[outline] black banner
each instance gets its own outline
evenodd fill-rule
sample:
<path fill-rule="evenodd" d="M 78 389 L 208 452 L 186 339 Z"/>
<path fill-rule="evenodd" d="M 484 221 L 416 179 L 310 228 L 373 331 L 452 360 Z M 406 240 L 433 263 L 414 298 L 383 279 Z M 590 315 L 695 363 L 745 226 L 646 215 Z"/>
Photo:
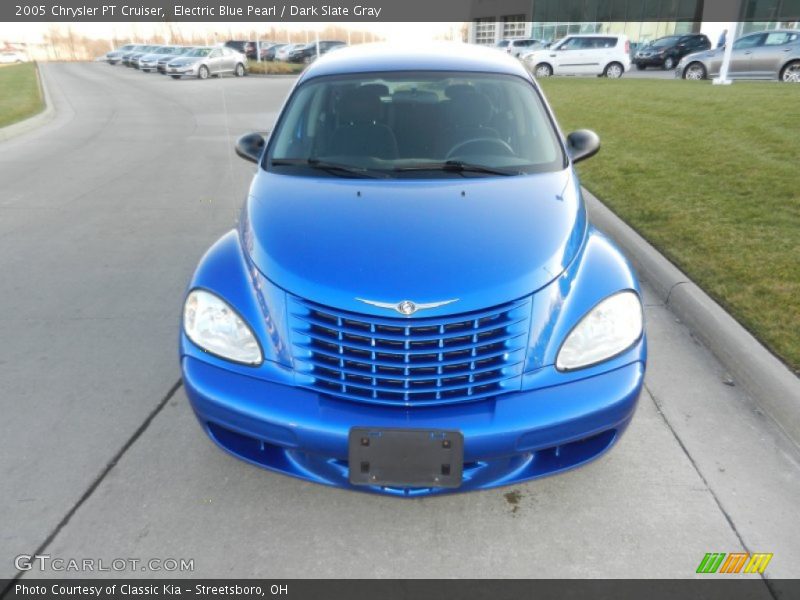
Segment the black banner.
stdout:
<path fill-rule="evenodd" d="M 4 600 L 100 600 L 125 599 L 174 600 L 178 598 L 205 599 L 232 598 L 243 600 L 286 597 L 294 600 L 340 598 L 355 600 L 444 600 L 452 598 L 462 600 L 570 600 L 574 599 L 615 600 L 622 598 L 646 598 L 650 600 L 683 600 L 697 598 L 708 600 L 779 600 L 800 597 L 800 580 L 765 580 L 754 574 L 725 579 L 710 574 L 703 579 L 687 580 L 280 580 L 110 580 L 93 579 L 73 580 L 44 580 L 28 579 L 0 581 L 0 589 L 5 588 Z"/>
<path fill-rule="evenodd" d="M 0 21 L 53 22 L 165 22 L 198 21 L 301 22 L 464 22 L 491 16 L 522 16 L 526 21 L 547 22 L 642 21 L 800 21 L 800 2 L 795 0 L 434 0 L 133 0 L 129 3 L 116 0 L 3 0 L 0 4 Z"/>

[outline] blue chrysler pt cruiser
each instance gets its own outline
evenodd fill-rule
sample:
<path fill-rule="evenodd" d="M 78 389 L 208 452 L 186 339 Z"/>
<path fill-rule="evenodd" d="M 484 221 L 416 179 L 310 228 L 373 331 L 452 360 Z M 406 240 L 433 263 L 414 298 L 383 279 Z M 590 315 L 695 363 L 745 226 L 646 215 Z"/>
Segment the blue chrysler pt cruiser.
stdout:
<path fill-rule="evenodd" d="M 190 281 L 183 312 L 180 353 L 185 389 L 202 427 L 218 445 L 239 458 L 274 471 L 325 484 L 405 497 L 506 485 L 566 470 L 598 457 L 613 445 L 631 421 L 642 386 L 646 357 L 641 297 L 636 277 L 620 251 L 589 224 L 574 163 L 598 152 L 600 139 L 587 129 L 563 136 L 538 86 L 519 61 L 493 50 L 462 45 L 400 50 L 378 45 L 344 49 L 320 58 L 298 79 L 269 137 L 249 133 L 238 140 L 235 151 L 258 166 L 238 226 L 209 248 Z"/>

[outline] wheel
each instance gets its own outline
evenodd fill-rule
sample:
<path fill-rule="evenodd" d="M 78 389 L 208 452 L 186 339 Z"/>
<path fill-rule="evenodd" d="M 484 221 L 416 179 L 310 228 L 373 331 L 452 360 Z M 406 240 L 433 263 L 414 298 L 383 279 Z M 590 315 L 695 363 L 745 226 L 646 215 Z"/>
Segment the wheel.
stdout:
<path fill-rule="evenodd" d="M 642 71 L 646 69 L 646 67 L 645 65 L 640 63 L 636 63 L 636 69 Z"/>
<path fill-rule="evenodd" d="M 663 67 L 664 70 L 672 70 L 675 66 L 675 62 L 673 58 L 671 57 L 667 57 L 664 62 Z"/>
<path fill-rule="evenodd" d="M 312 56 L 311 57 L 310 55 L 303 58 L 303 63 L 307 65 L 311 64 L 313 61 L 314 60 Z"/>
<path fill-rule="evenodd" d="M 235 69 L 234 73 L 236 77 L 243 77 L 245 74 L 245 68 L 243 64 L 242 63 L 238 63 L 235 68 Z"/>
<path fill-rule="evenodd" d="M 689 80 L 702 80 L 706 78 L 707 72 L 705 67 L 702 63 L 694 62 L 687 66 L 683 73 L 683 78 Z"/>
<path fill-rule="evenodd" d="M 180 79 L 180 76 L 178 75 L 171 75 L 172 78 L 178 80 L 176 79 Z"/>
<path fill-rule="evenodd" d="M 204 80 L 208 78 L 210 74 L 208 67 L 204 65 L 201 65 L 198 71 L 198 78 Z"/>
<path fill-rule="evenodd" d="M 784 66 L 780 74 L 780 80 L 786 83 L 800 83 L 800 61 L 793 61 Z"/>
<path fill-rule="evenodd" d="M 553 72 L 553 68 L 549 64 L 545 63 L 540 63 L 536 65 L 534 72 L 535 77 L 540 78 L 544 78 L 552 76 Z"/>
<path fill-rule="evenodd" d="M 612 62 L 606 66 L 603 72 L 603 76 L 607 78 L 614 79 L 621 78 L 624 72 L 624 68 L 620 63 L 616 62 Z"/>

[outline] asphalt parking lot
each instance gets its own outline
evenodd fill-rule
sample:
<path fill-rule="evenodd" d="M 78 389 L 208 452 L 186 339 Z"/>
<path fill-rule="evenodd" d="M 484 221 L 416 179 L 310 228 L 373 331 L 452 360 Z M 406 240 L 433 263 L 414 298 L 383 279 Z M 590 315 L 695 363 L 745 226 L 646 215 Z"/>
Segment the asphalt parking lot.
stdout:
<path fill-rule="evenodd" d="M 178 322 L 185 286 L 197 261 L 210 244 L 234 225 L 254 167 L 234 156 L 233 141 L 244 132 L 269 129 L 294 79 L 286 77 L 173 81 L 166 77 L 103 64 L 45 64 L 44 73 L 57 110 L 55 119 L 40 129 L 0 145 L 0 407 L 3 416 L 0 446 L 0 578 L 15 577 L 14 556 L 38 552 L 66 558 L 194 558 L 194 577 L 692 577 L 705 552 L 774 552 L 765 578 L 797 577 L 800 560 L 800 452 L 644 285 L 650 350 L 646 387 L 631 427 L 613 451 L 584 468 L 523 485 L 467 494 L 408 500 L 362 494 L 305 483 L 249 466 L 217 450 L 196 424 L 181 386 L 177 354 Z"/>

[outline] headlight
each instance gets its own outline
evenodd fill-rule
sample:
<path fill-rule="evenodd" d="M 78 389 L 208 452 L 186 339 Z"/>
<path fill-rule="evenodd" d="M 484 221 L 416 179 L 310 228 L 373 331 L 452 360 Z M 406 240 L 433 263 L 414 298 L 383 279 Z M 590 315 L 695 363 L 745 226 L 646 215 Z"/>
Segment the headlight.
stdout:
<path fill-rule="evenodd" d="M 193 290 L 187 297 L 184 308 L 183 324 L 185 333 L 192 341 L 203 349 L 222 358 L 241 363 L 252 365 L 260 365 L 263 359 L 260 347 L 251 330 L 234 309 L 218 297 L 204 290 Z"/>
<path fill-rule="evenodd" d="M 637 294 L 631 291 L 623 291 L 608 297 L 602 301 L 586 314 L 567 336 L 557 356 L 556 367 L 560 371 L 572 370 L 592 365 L 615 356 L 630 347 L 641 336 L 643 327 L 643 315 L 642 306 Z"/>

